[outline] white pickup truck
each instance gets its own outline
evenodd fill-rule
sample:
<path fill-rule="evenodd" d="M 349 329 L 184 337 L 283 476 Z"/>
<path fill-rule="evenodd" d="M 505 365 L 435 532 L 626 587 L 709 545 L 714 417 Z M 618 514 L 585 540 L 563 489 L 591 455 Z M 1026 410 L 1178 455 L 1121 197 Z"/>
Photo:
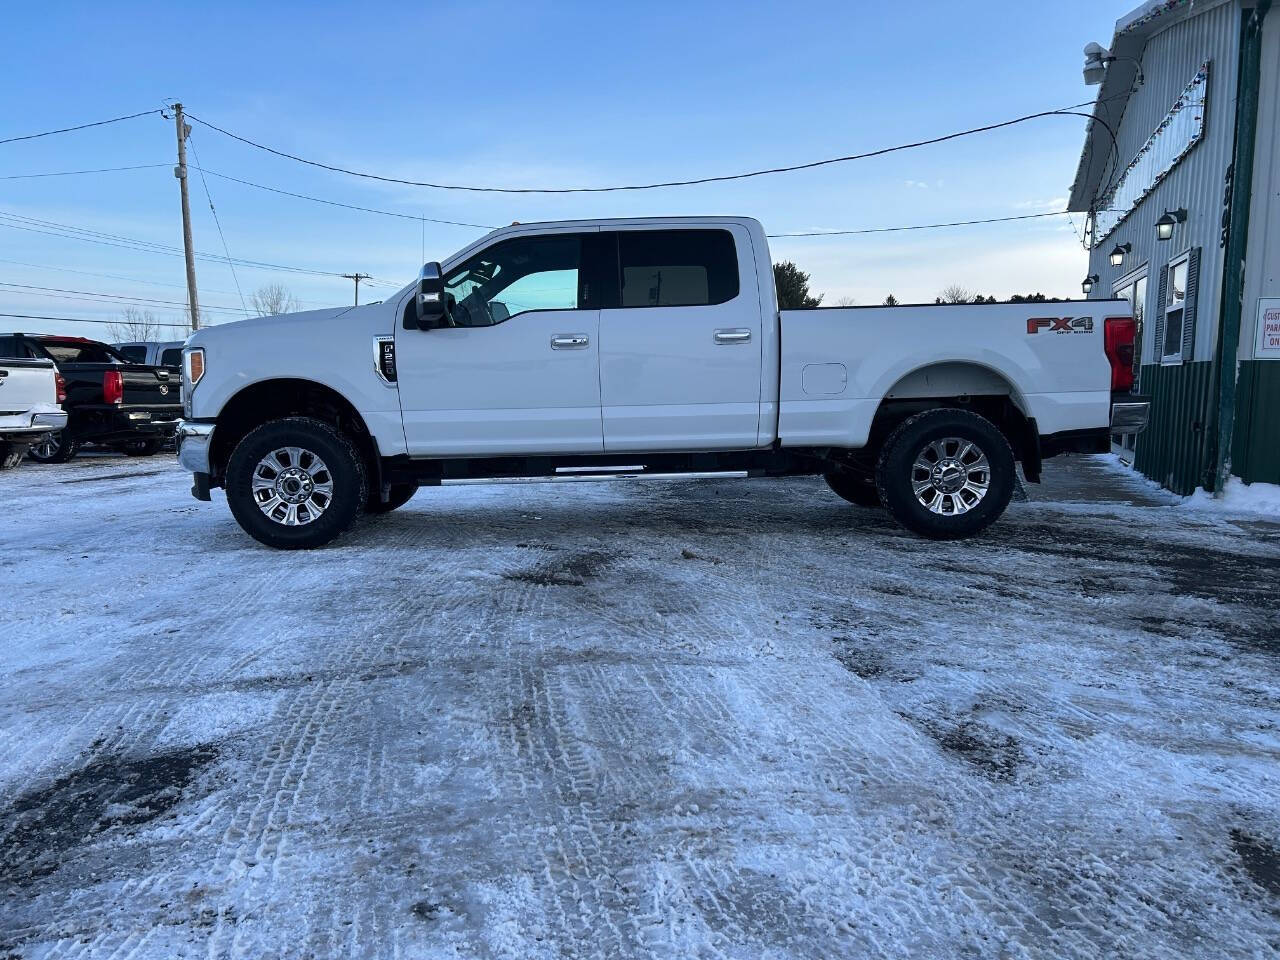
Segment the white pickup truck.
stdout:
<path fill-rule="evenodd" d="M 65 398 L 65 386 L 52 361 L 45 359 L 18 359 L 9 345 L 13 337 L 0 335 L 0 468 L 14 467 L 20 463 L 30 447 L 66 427 L 68 416 L 59 405 Z"/>
<path fill-rule="evenodd" d="M 1015 460 L 1029 481 L 1038 481 L 1043 459 L 1064 451 L 1107 451 L 1110 433 L 1138 432 L 1146 423 L 1147 401 L 1132 394 L 1134 324 L 1125 301 L 778 310 L 766 234 L 755 219 L 695 216 L 518 224 L 496 230 L 442 262 L 425 264 L 418 279 L 381 303 L 260 318 L 200 330 L 184 349 L 184 420 L 179 429 L 179 459 L 195 476 L 193 496 L 208 501 L 210 487 L 224 487 L 231 511 L 248 534 L 275 548 L 325 545 L 347 529 L 361 511 L 386 512 L 404 504 L 420 486 L 526 479 L 573 481 L 622 478 L 824 475 L 835 493 L 858 505 L 884 505 L 906 528 L 939 540 L 976 534 L 1002 515 L 1017 482 Z"/>

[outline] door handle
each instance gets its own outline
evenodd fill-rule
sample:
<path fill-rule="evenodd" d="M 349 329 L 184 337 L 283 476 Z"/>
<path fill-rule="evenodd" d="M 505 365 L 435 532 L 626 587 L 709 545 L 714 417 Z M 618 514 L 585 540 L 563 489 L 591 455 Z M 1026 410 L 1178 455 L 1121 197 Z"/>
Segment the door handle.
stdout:
<path fill-rule="evenodd" d="M 551 337 L 551 345 L 552 349 L 581 349 L 589 346 L 589 337 L 584 334 L 565 334 Z"/>
<path fill-rule="evenodd" d="M 728 344 L 749 342 L 751 338 L 751 330 L 744 328 L 725 328 L 715 330 L 714 335 L 714 339 L 717 344 Z"/>

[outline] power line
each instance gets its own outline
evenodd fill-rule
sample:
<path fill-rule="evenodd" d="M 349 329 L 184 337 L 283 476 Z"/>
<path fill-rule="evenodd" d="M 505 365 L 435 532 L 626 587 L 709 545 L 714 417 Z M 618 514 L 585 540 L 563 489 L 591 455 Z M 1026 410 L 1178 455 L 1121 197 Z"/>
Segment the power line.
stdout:
<path fill-rule="evenodd" d="M 181 257 L 182 253 L 178 248 L 168 245 L 74 226 L 0 211 L 0 225 L 10 228 L 138 251 Z M 262 269 L 341 278 L 341 273 L 239 258 L 233 258 L 237 265 Z M 224 257 L 203 253 L 196 253 L 197 258 L 209 261 L 222 262 Z M 393 286 L 390 281 L 373 281 Z"/>
<path fill-rule="evenodd" d="M 0 176 L 0 180 L 12 180 L 70 176 L 160 168 L 170 166 L 170 164 L 157 163 L 151 164 L 79 170 L 22 174 Z"/>
<path fill-rule="evenodd" d="M 1003 128 L 1048 116 L 1069 115 L 1083 116 L 1093 121 L 1093 115 L 1072 113 L 1073 108 L 1092 105 L 1095 101 L 1087 101 L 1061 109 L 1037 112 L 1012 119 L 971 128 L 939 136 L 854 154 L 797 164 L 756 170 L 741 173 L 639 184 L 598 187 L 520 188 L 448 184 L 391 177 L 353 170 L 301 157 L 251 140 L 188 113 L 187 118 L 245 144 L 286 159 L 327 170 L 361 178 L 404 185 L 456 191 L 515 194 L 556 194 L 634 191 L 738 180 L 809 169 L 875 157 Z"/>
<path fill-rule="evenodd" d="M 177 301 L 112 294 L 100 291 L 86 291 L 64 288 L 57 288 L 4 281 L 0 281 L 0 287 L 16 288 L 20 291 L 40 291 L 44 293 L 32 295 L 74 295 L 102 300 L 123 301 L 130 301 L 140 304 L 185 307 L 185 301 Z M 237 308 L 230 306 L 213 306 L 208 309 L 232 312 L 240 312 Z M 5 290 L 1 292 L 16 292 Z"/>
<path fill-rule="evenodd" d="M 181 310 L 186 305 L 181 303 L 165 303 L 157 304 L 153 301 L 124 298 L 107 299 L 101 296 L 82 296 L 70 294 L 50 293 L 43 293 L 27 290 L 0 289 L 0 294 L 15 294 L 24 297 L 31 297 L 69 302 L 73 301 L 105 306 L 175 309 Z M 240 308 L 217 307 L 211 309 L 216 312 L 234 314 L 233 319 L 242 319 Z"/>
<path fill-rule="evenodd" d="M 241 304 L 242 309 L 246 317 L 251 316 L 245 304 L 242 291 L 234 267 L 227 242 L 211 197 L 203 171 L 201 167 L 195 144 L 191 142 L 191 148 L 196 160 L 196 168 L 200 173 L 203 188 L 220 238 L 223 246 L 227 264 L 232 276 Z"/>
<path fill-rule="evenodd" d="M 92 323 L 113 325 L 120 322 L 113 320 L 101 320 L 85 318 L 74 318 L 57 316 L 35 315 L 16 313 L 6 313 L 0 312 L 0 317 L 43 320 L 78 323 Z M 188 330 L 189 324 L 162 323 L 158 322 L 154 326 L 173 328 Z"/>
<path fill-rule="evenodd" d="M 162 110 L 154 109 L 123 116 L 32 134 L 0 139 L 0 144 L 23 141 L 105 125 L 154 114 L 159 114 Z"/>
<path fill-rule="evenodd" d="M 256 183 L 197 167 L 203 173 L 222 179 L 263 190 L 304 200 L 364 212 L 416 221 L 483 229 L 495 229 L 493 225 L 488 225 L 439 219 L 344 203 L 297 193 Z"/>
<path fill-rule="evenodd" d="M 939 223 L 844 230 L 812 231 L 768 234 L 769 238 L 813 237 L 897 232 L 1018 221 L 1064 215 L 1066 211 L 1052 211 L 1040 213 L 1003 217 Z"/>
<path fill-rule="evenodd" d="M 37 269 L 105 279 L 119 280 L 131 283 L 185 289 L 185 284 L 141 279 L 136 277 L 79 270 L 71 268 L 0 258 L 0 263 L 22 266 Z M 234 295 L 233 291 L 202 287 L 205 292 L 229 295 Z M 299 304 L 325 306 L 317 301 L 299 300 Z"/>

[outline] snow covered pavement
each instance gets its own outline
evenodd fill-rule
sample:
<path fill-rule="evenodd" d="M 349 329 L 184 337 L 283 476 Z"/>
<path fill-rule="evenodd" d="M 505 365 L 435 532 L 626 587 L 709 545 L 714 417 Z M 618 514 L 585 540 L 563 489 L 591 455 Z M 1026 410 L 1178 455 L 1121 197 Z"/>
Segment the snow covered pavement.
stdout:
<path fill-rule="evenodd" d="M 1053 461 L 1046 482 L 979 541 L 940 545 L 911 537 L 880 512 L 850 507 L 815 480 L 426 489 L 398 513 L 366 521 L 330 550 L 272 553 L 240 533 L 221 499 L 197 504 L 172 459 L 91 458 L 0 474 L 0 957 L 291 957 L 1254 957 L 1280 947 L 1280 525 L 1177 506 L 1098 460 Z"/>

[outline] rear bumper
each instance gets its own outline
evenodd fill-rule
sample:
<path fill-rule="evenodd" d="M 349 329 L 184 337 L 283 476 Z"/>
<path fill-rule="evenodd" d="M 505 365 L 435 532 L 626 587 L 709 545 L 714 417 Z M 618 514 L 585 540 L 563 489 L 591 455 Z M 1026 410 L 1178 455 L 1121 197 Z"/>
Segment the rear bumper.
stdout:
<path fill-rule="evenodd" d="M 67 424 L 67 414 L 55 408 L 47 410 L 32 410 L 24 413 L 0 416 L 0 439 L 13 440 L 32 440 L 50 432 L 64 429 Z"/>
<path fill-rule="evenodd" d="M 211 472 L 210 454 L 215 424 L 206 422 L 184 420 L 179 422 L 177 429 L 177 450 L 179 464 L 185 469 L 197 474 L 203 474 L 207 477 Z"/>
<path fill-rule="evenodd" d="M 130 440 L 164 438 L 173 436 L 181 414 L 181 406 L 121 406 L 97 404 L 71 407 L 68 430 L 76 440 L 105 443 Z"/>
<path fill-rule="evenodd" d="M 1142 433 L 1149 421 L 1150 401 L 1148 397 L 1126 396 L 1124 398 L 1114 400 L 1111 407 L 1111 430 L 1112 434 L 1131 435 Z"/>

